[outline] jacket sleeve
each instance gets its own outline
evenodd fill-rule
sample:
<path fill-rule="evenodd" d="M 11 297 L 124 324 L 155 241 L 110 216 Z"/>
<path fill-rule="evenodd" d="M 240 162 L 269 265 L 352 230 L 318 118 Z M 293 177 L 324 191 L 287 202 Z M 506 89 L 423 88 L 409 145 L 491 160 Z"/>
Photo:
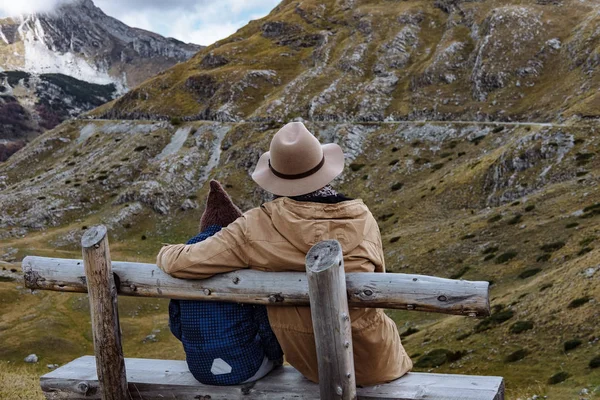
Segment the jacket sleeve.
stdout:
<path fill-rule="evenodd" d="M 225 273 L 248 267 L 249 263 L 249 245 L 246 235 L 246 219 L 243 215 L 231 224 L 214 235 L 201 242 L 189 245 L 180 244 L 176 245 L 166 245 L 160 251 L 157 257 L 157 265 L 166 273 L 177 278 L 196 279 L 206 279 L 216 274 Z"/>

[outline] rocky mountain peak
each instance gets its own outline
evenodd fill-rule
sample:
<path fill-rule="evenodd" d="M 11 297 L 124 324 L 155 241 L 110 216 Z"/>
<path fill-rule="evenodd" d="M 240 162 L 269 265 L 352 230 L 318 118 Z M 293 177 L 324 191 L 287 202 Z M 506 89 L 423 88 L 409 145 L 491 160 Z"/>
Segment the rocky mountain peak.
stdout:
<path fill-rule="evenodd" d="M 54 11 L 12 17 L 0 21 L 0 68 L 7 70 L 20 70 L 36 73 L 61 73 L 85 81 L 98 84 L 107 84 L 114 83 L 122 92 L 178 62 L 185 61 L 202 48 L 202 46 L 185 43 L 140 29 L 130 27 L 116 19 L 107 15 L 90 0 L 77 0 L 73 2 L 61 3 Z"/>

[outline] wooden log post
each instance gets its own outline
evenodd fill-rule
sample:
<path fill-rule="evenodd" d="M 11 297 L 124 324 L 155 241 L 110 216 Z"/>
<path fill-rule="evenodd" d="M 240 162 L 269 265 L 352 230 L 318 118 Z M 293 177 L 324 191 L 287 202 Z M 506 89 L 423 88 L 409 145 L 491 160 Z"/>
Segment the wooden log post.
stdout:
<path fill-rule="evenodd" d="M 321 241 L 311 248 L 306 257 L 306 269 L 309 291 L 312 320 L 317 352 L 320 398 L 327 400 L 336 399 L 351 400 L 356 399 L 356 381 L 354 367 L 351 331 L 342 250 L 340 245 L 336 240 Z"/>
<path fill-rule="evenodd" d="M 96 358 L 96 366 L 101 394 L 103 400 L 126 400 L 130 398 L 128 391 L 119 320 L 117 302 L 117 291 L 112 270 L 106 226 L 101 225 L 93 227 L 86 231 L 82 238 L 82 252 L 89 297 L 94 346 Z"/>

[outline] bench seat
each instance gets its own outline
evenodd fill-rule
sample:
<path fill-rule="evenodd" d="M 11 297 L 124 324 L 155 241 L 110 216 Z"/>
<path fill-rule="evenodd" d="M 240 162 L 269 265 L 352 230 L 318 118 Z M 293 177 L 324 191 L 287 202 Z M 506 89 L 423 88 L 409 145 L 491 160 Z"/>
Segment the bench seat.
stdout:
<path fill-rule="evenodd" d="M 309 381 L 291 366 L 276 369 L 263 379 L 253 383 L 235 386 L 213 386 L 203 385 L 196 381 L 189 371 L 185 361 L 131 358 L 125 358 L 128 387 L 133 399 L 151 400 L 156 399 L 207 400 L 246 399 L 294 399 L 298 400 L 319 399 L 319 386 Z M 504 400 L 504 383 L 502 377 L 425 373 L 410 373 L 405 376 L 388 384 L 357 388 L 358 399 L 396 399 L 403 400 L 426 399 L 459 400 Z M 91 356 L 83 356 L 41 377 L 41 388 L 48 399 L 100 399 L 95 357 Z"/>

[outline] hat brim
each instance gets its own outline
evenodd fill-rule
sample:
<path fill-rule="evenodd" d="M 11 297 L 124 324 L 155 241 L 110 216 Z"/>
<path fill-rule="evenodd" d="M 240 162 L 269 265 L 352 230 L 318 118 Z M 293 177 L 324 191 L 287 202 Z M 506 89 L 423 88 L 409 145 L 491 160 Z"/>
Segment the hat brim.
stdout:
<path fill-rule="evenodd" d="M 252 174 L 252 178 L 260 187 L 273 194 L 281 196 L 297 196 L 313 192 L 325 186 L 329 183 L 343 171 L 344 167 L 344 156 L 343 151 L 339 145 L 332 143 L 322 145 L 323 154 L 325 159 L 323 166 L 315 173 L 307 177 L 299 179 L 285 179 L 275 176 L 269 167 L 270 152 L 266 152 L 260 157 L 255 170 Z"/>

